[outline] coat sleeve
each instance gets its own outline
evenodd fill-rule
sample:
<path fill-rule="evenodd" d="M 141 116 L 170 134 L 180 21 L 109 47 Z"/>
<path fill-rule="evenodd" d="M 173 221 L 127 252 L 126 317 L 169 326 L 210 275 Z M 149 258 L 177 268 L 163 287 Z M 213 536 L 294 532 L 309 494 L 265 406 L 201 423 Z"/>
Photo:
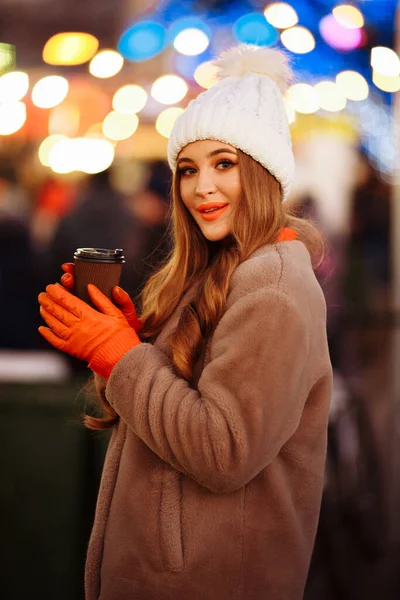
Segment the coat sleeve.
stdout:
<path fill-rule="evenodd" d="M 143 344 L 129 351 L 113 369 L 106 390 L 107 399 L 135 434 L 162 459 L 178 470 L 190 476 L 202 485 L 215 492 L 233 491 L 245 485 L 270 463 L 298 426 L 308 391 L 307 380 L 308 374 L 307 367 L 310 334 L 307 319 L 288 296 L 275 290 L 264 288 L 255 292 L 249 293 L 235 301 L 222 317 L 211 339 L 211 359 L 202 372 L 196 389 L 191 388 L 186 380 L 177 376 L 169 358 L 157 348 L 149 344 Z"/>

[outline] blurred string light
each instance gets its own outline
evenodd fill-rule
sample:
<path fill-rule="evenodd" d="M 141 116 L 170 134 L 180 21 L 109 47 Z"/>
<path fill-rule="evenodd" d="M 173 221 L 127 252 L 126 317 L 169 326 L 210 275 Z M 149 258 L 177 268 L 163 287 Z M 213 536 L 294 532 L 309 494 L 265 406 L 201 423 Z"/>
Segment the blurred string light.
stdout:
<path fill-rule="evenodd" d="M 346 97 L 340 88 L 337 86 L 335 82 L 327 81 L 322 81 L 315 85 L 314 88 L 318 94 L 320 107 L 325 110 L 331 112 L 336 112 L 340 111 L 345 108 L 347 102 Z"/>
<path fill-rule="evenodd" d="M 203 53 L 209 45 L 210 41 L 209 37 L 201 30 L 196 28 L 190 28 L 182 31 L 177 35 L 173 43 L 176 50 L 182 54 L 189 56 L 194 56 Z"/>
<path fill-rule="evenodd" d="M 392 93 L 396 92 L 400 90 L 400 75 L 392 76 L 388 76 L 381 73 L 373 69 L 372 76 L 372 80 L 375 86 L 383 91 L 387 92 Z"/>
<path fill-rule="evenodd" d="M 26 120 L 26 105 L 21 101 L 8 103 L 0 104 L 0 135 L 10 135 L 18 131 L 24 124 Z"/>
<path fill-rule="evenodd" d="M 400 74 L 400 60 L 398 56 L 392 49 L 386 47 L 378 46 L 371 49 L 371 56 L 370 63 L 374 70 L 385 76 L 390 77 L 394 77 Z"/>
<path fill-rule="evenodd" d="M 2 42 L 4 43 L 0 43 L 0 75 L 4 74 L 11 70 L 15 68 L 16 60 L 16 50 L 13 44 L 6 43 Z"/>
<path fill-rule="evenodd" d="M 89 65 L 89 72 L 94 76 L 100 78 L 109 78 L 114 76 L 123 68 L 124 60 L 120 53 L 114 50 L 105 49 L 97 53 L 92 59 Z"/>
<path fill-rule="evenodd" d="M 364 26 L 364 19 L 362 14 L 359 9 L 354 6 L 345 4 L 334 7 L 332 11 L 334 16 L 334 17 L 341 26 L 345 28 L 352 29 L 358 29 Z"/>
<path fill-rule="evenodd" d="M 188 91 L 188 87 L 185 81 L 181 77 L 174 75 L 165 75 L 156 79 L 151 88 L 151 94 L 154 99 L 163 104 L 173 104 L 182 100 L 186 95 Z"/>
<path fill-rule="evenodd" d="M 348 99 L 354 101 L 363 101 L 369 96 L 369 87 L 367 82 L 363 76 L 359 73 L 354 71 L 349 70 L 347 71 L 343 71 L 337 74 L 336 79 L 336 83 Z"/>
<path fill-rule="evenodd" d="M 136 114 L 122 114 L 112 110 L 105 118 L 103 122 L 103 132 L 106 137 L 118 141 L 127 139 L 135 133 L 139 123 L 139 119 Z"/>
<path fill-rule="evenodd" d="M 158 116 L 156 120 L 155 126 L 157 131 L 164 137 L 169 138 L 174 124 L 176 120 L 184 111 L 184 109 L 177 107 L 170 107 L 161 112 Z"/>
<path fill-rule="evenodd" d="M 80 171 L 88 174 L 92 174 L 100 172 L 108 168 L 112 163 L 114 159 L 114 149 L 112 144 L 106 140 L 90 138 L 61 139 L 54 144 L 49 153 L 48 162 L 51 169 L 56 173 L 65 174 L 75 171 Z"/>
<path fill-rule="evenodd" d="M 197 67 L 194 73 L 194 78 L 196 82 L 200 86 L 206 89 L 210 88 L 213 85 L 218 81 L 216 73 L 217 73 L 217 68 L 212 61 L 206 61 Z"/>
<path fill-rule="evenodd" d="M 294 53 L 300 54 L 304 54 L 312 51 L 315 47 L 315 41 L 314 37 L 310 31 L 304 27 L 296 26 L 291 28 L 287 29 L 281 33 L 281 40 L 283 45 L 289 50 Z"/>
<path fill-rule="evenodd" d="M 51 37 L 46 43 L 43 50 L 43 59 L 45 63 L 52 65 L 77 65 L 82 64 L 90 60 L 96 53 L 98 49 L 99 43 L 96 37 L 91 34 L 82 32 L 66 32 L 59 33 Z"/>
<path fill-rule="evenodd" d="M 285 98 L 289 105 L 297 112 L 305 114 L 311 114 L 319 110 L 320 106 L 319 94 L 311 85 L 303 83 L 299 83 L 291 86 L 287 91 L 285 95 Z"/>
<path fill-rule="evenodd" d="M 265 17 L 270 24 L 276 28 L 281 29 L 285 29 L 296 25 L 298 21 L 298 17 L 296 12 L 294 8 L 286 3 L 280 2 L 268 5 L 264 12 Z"/>
<path fill-rule="evenodd" d="M 349 51 L 358 48 L 362 41 L 362 29 L 349 29 L 342 26 L 336 19 L 332 13 L 322 18 L 319 24 L 319 30 L 322 37 L 327 44 L 333 48 L 340 51 Z"/>
<path fill-rule="evenodd" d="M 121 36 L 117 45 L 117 49 L 125 59 L 135 62 L 144 61 L 154 57 L 164 51 L 167 41 L 166 31 L 162 24 L 150 20 L 148 21 L 141 21 L 135 24 L 124 32 Z"/>
<path fill-rule="evenodd" d="M 38 149 L 38 154 L 39 160 L 43 166 L 50 166 L 49 159 L 51 150 L 59 141 L 68 139 L 67 136 L 60 134 L 55 134 L 49 136 L 43 140 Z"/>
<path fill-rule="evenodd" d="M 58 105 L 64 100 L 68 93 L 69 85 L 66 78 L 59 76 L 46 76 L 38 81 L 33 88 L 32 93 L 32 100 L 33 104 L 40 108 L 51 108 Z"/>
<path fill-rule="evenodd" d="M 0 77 L 0 102 L 15 102 L 21 100 L 26 94 L 29 88 L 29 78 L 26 73 L 18 71 L 14 71 L 5 74 Z"/>
<path fill-rule="evenodd" d="M 201 31 L 210 39 L 212 34 L 212 31 L 209 25 L 201 18 L 197 16 L 187 16 L 174 20 L 169 27 L 167 33 L 167 42 L 173 44 L 178 35 L 182 32 L 189 29 L 195 29 Z"/>
<path fill-rule="evenodd" d="M 254 12 L 242 16 L 234 23 L 232 31 L 234 36 L 238 42 L 258 45 L 263 46 L 267 46 L 275 43 L 278 38 L 278 32 L 265 18 L 264 14 Z"/>
<path fill-rule="evenodd" d="M 148 95 L 144 88 L 139 85 L 133 84 L 128 84 L 118 89 L 113 96 L 112 105 L 114 110 L 122 114 L 134 114 L 140 112 L 146 104 Z"/>

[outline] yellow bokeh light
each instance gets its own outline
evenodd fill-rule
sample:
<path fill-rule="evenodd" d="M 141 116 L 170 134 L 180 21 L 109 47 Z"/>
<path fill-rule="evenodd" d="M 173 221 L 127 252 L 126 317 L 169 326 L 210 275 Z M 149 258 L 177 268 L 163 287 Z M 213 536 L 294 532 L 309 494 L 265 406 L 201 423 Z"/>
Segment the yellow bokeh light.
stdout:
<path fill-rule="evenodd" d="M 174 124 L 176 120 L 184 111 L 182 108 L 176 107 L 172 107 L 167 109 L 166 109 L 159 114 L 156 120 L 155 126 L 158 132 L 164 137 L 169 138 Z"/>
<path fill-rule="evenodd" d="M 43 59 L 45 63 L 52 65 L 77 65 L 82 64 L 90 60 L 96 53 L 98 49 L 99 43 L 96 37 L 90 34 L 82 32 L 66 32 L 64 33 L 59 33 L 51 37 L 46 43 L 43 50 Z"/>
<path fill-rule="evenodd" d="M 337 86 L 335 82 L 323 81 L 314 86 L 318 94 L 319 98 L 320 107 L 325 110 L 331 112 L 337 112 L 345 108 L 347 101 L 345 96 L 341 89 Z"/>
<path fill-rule="evenodd" d="M 49 157 L 50 157 L 50 153 L 54 146 L 60 141 L 68 139 L 66 136 L 59 134 L 61 135 L 51 135 L 44 139 L 40 145 L 38 150 L 38 154 L 39 160 L 43 166 L 50 166 Z"/>
<path fill-rule="evenodd" d="M 79 171 L 91 174 L 100 172 L 108 168 L 112 163 L 114 159 L 114 150 L 113 146 L 108 140 L 84 138 L 77 138 L 73 139 L 64 139 L 60 140 L 54 144 L 50 151 L 48 160 L 50 168 L 56 173 L 65 174 L 75 171 Z"/>
<path fill-rule="evenodd" d="M 58 105 L 64 100 L 68 93 L 69 86 L 68 82 L 64 77 L 58 76 L 46 76 L 38 81 L 33 88 L 32 93 L 32 101 L 38 108 L 51 108 Z"/>
<path fill-rule="evenodd" d="M 0 102 L 5 103 L 16 102 L 22 99 L 27 93 L 29 86 L 29 78 L 26 73 L 18 71 L 14 71 L 5 74 L 0 77 Z"/>
<path fill-rule="evenodd" d="M 397 54 L 391 49 L 386 47 L 379 46 L 372 48 L 371 53 L 371 58 L 370 63 L 374 70 L 386 76 L 390 77 L 394 77 L 400 74 L 400 60 Z"/>
<path fill-rule="evenodd" d="M 291 86 L 287 91 L 285 95 L 285 98 L 289 104 L 297 112 L 305 114 L 310 114 L 319 110 L 320 106 L 319 96 L 317 91 L 311 85 L 303 83 L 299 83 Z"/>
<path fill-rule="evenodd" d="M 369 94 L 369 87 L 367 82 L 361 74 L 357 72 L 348 70 L 350 71 L 343 71 L 336 76 L 336 82 L 344 94 L 349 100 L 356 101 L 361 101 L 367 98 Z"/>
<path fill-rule="evenodd" d="M 294 8 L 286 3 L 280 2 L 269 5 L 265 10 L 264 14 L 268 22 L 275 27 L 279 29 L 285 29 L 296 25 L 298 21 L 298 17 L 296 12 Z"/>
<path fill-rule="evenodd" d="M 281 33 L 280 37 L 283 44 L 287 49 L 294 53 L 300 54 L 304 54 L 312 51 L 315 47 L 315 41 L 314 37 L 310 31 L 304 27 L 296 26 L 291 28 L 287 29 Z"/>
<path fill-rule="evenodd" d="M 176 50 L 182 54 L 189 56 L 194 56 L 203 53 L 209 45 L 210 41 L 206 33 L 196 28 L 189 28 L 180 32 L 176 37 L 173 43 Z"/>
<path fill-rule="evenodd" d="M 0 104 L 0 135 L 10 135 L 18 131 L 24 124 L 26 120 L 26 105 L 22 102 L 15 102 L 9 103 Z"/>
<path fill-rule="evenodd" d="M 135 132 L 139 124 L 139 120 L 136 114 L 122 114 L 112 110 L 105 118 L 103 122 L 103 131 L 104 135 L 112 140 L 125 140 L 132 136 Z"/>
<path fill-rule="evenodd" d="M 154 99 L 163 104 L 173 104 L 178 102 L 184 98 L 188 91 L 188 87 L 185 81 L 181 77 L 174 75 L 166 75 L 158 78 L 153 84 L 151 90 L 151 94 Z"/>
<path fill-rule="evenodd" d="M 122 114 L 134 114 L 141 111 L 146 104 L 148 95 L 144 88 L 139 85 L 134 84 L 130 84 L 122 87 L 115 92 L 112 103 L 114 110 Z"/>
<path fill-rule="evenodd" d="M 351 5 L 344 4 L 335 7 L 332 12 L 337 22 L 343 27 L 349 29 L 358 29 L 364 26 L 364 19 L 362 13 L 355 7 Z"/>
<path fill-rule="evenodd" d="M 93 57 L 89 65 L 89 72 L 94 76 L 100 78 L 108 78 L 114 76 L 122 69 L 124 62 L 122 55 L 118 51 L 105 49 L 101 51 Z"/>
<path fill-rule="evenodd" d="M 198 66 L 194 72 L 194 78 L 197 84 L 206 89 L 212 87 L 218 80 L 216 73 L 217 73 L 217 68 L 212 61 L 207 61 L 202 63 Z"/>
<path fill-rule="evenodd" d="M 392 76 L 388 76 L 381 73 L 373 69 L 372 80 L 376 87 L 377 87 L 383 91 L 391 93 L 396 92 L 400 90 L 400 75 Z"/>

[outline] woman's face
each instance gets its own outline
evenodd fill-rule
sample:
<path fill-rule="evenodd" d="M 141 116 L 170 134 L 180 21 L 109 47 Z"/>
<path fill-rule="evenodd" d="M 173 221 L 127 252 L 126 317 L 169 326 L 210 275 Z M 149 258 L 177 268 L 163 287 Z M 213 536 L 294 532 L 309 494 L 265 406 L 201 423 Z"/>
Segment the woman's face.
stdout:
<path fill-rule="evenodd" d="M 232 215 L 242 193 L 239 171 L 237 150 L 232 146 L 222 142 L 211 140 L 204 140 L 191 143 L 184 147 L 178 156 L 177 167 L 180 177 L 180 192 L 182 200 L 201 230 L 204 236 L 210 241 L 219 241 L 227 237 L 231 232 Z"/>

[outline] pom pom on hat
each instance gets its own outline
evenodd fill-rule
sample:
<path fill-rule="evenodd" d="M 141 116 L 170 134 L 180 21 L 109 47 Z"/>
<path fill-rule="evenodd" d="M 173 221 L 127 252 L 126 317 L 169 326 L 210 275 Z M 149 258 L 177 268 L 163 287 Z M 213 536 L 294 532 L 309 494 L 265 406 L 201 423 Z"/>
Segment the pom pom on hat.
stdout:
<path fill-rule="evenodd" d="M 248 73 L 254 73 L 270 77 L 278 86 L 283 94 L 286 90 L 293 79 L 293 75 L 289 65 L 289 60 L 286 54 L 277 49 L 261 47 L 254 45 L 241 44 L 241 45 L 231 48 L 221 53 L 220 57 L 215 60 L 214 64 L 217 68 L 216 76 L 220 80 L 229 77 L 241 77 Z"/>

